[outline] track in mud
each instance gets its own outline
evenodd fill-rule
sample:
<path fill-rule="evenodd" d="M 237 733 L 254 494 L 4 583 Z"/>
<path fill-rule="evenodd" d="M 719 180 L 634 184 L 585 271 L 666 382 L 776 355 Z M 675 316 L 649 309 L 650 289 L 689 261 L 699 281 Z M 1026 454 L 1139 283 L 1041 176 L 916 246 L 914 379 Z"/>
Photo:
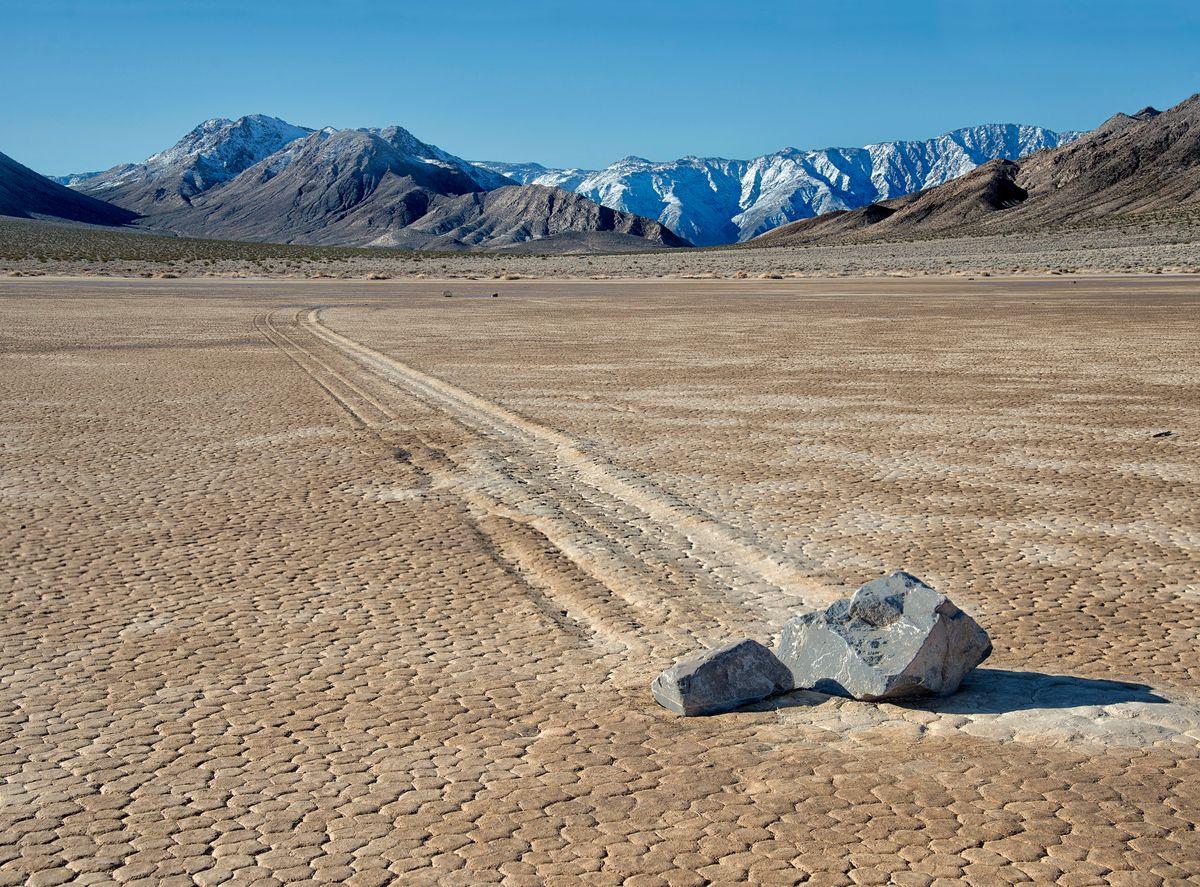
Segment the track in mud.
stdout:
<path fill-rule="evenodd" d="M 574 439 L 337 333 L 322 322 L 321 309 L 308 309 L 281 324 L 270 313 L 257 316 L 255 326 L 345 410 L 353 423 L 401 453 L 403 460 L 424 473 L 429 493 L 448 492 L 464 503 L 492 553 L 523 582 L 531 599 L 564 630 L 605 649 L 623 650 L 641 660 L 663 660 L 740 633 L 766 637 L 794 611 L 826 603 L 837 594 L 814 583 L 799 566 L 788 564 L 705 514 L 655 487 L 650 481 L 585 451 Z M 1197 741 L 1200 706 L 1092 693 L 1076 707 L 1037 705 L 1038 688 L 1073 679 L 1031 674 L 1022 682 L 975 681 L 957 697 L 969 715 L 834 701 L 819 708 L 825 725 L 852 737 L 856 726 L 868 732 L 886 723 L 910 722 L 921 731 L 980 733 L 1006 739 L 1132 745 Z M 786 720 L 812 720 L 803 707 L 780 715 Z"/>
<path fill-rule="evenodd" d="M 497 553 L 518 571 L 534 593 L 544 594 L 599 642 L 642 650 L 656 638 L 676 653 L 722 639 L 734 631 L 767 635 L 789 611 L 827 601 L 833 595 L 810 580 L 802 570 L 777 558 L 705 514 L 658 489 L 646 479 L 585 452 L 574 439 L 365 346 L 326 327 L 317 308 L 281 322 L 269 312 L 255 317 L 255 326 L 344 409 L 355 425 L 403 448 L 404 459 L 427 474 L 433 487 L 450 490 L 468 504 L 479 528 L 488 535 Z M 445 432 L 430 436 L 421 430 L 439 422 L 455 425 L 459 444 L 444 447 Z M 434 418 L 428 422 L 404 422 L 416 402 Z"/>

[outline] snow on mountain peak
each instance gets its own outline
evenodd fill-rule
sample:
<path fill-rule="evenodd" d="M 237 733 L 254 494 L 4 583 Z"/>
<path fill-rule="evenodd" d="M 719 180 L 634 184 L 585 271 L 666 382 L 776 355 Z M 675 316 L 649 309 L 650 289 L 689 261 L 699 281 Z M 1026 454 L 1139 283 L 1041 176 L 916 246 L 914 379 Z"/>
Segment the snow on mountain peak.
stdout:
<path fill-rule="evenodd" d="M 200 124 L 169 149 L 152 155 L 141 164 L 148 172 L 181 164 L 192 164 L 205 167 L 204 171 L 211 178 L 229 178 L 290 143 L 311 133 L 311 129 L 294 125 L 280 119 L 263 115 L 251 115 L 232 120 L 225 118 L 213 118 Z"/>
<path fill-rule="evenodd" d="M 789 147 L 748 160 L 690 156 L 661 163 L 630 154 L 600 170 L 548 168 L 538 163 L 469 162 L 421 140 L 401 126 L 355 130 L 309 129 L 258 113 L 238 118 L 211 118 L 196 126 L 174 145 L 137 164 L 125 164 L 103 172 L 61 177 L 58 181 L 141 212 L 158 211 L 164 202 L 189 204 L 194 196 L 233 179 L 247 169 L 261 165 L 260 176 L 278 176 L 309 144 L 349 156 L 361 147 L 351 134 L 367 134 L 417 162 L 467 176 L 481 190 L 488 191 L 514 184 L 533 184 L 570 190 L 610 208 L 655 219 L 698 246 L 744 241 L 779 225 L 834 210 L 851 209 L 938 185 L 995 158 L 1017 159 L 1038 150 L 1062 145 L 1082 135 L 1017 124 L 988 124 L 955 130 L 929 140 L 881 142 L 860 147 L 811 150 Z"/>
<path fill-rule="evenodd" d="M 102 199 L 113 201 L 139 212 L 155 211 L 165 205 L 188 204 L 196 195 L 225 182 L 312 131 L 266 115 L 255 114 L 233 119 L 217 117 L 203 121 L 170 148 L 153 154 L 140 163 L 123 164 L 97 174 L 61 177 L 70 185 Z"/>
<path fill-rule="evenodd" d="M 472 161 L 471 165 L 481 170 L 487 171 L 522 185 L 533 184 L 549 187 L 556 187 L 575 192 L 578 186 L 584 179 L 593 174 L 593 170 L 571 168 L 565 169 L 551 169 L 537 163 L 512 163 L 481 161 Z"/>
<path fill-rule="evenodd" d="M 713 245 L 747 240 L 780 224 L 834 210 L 850 209 L 943 183 L 995 158 L 1016 159 L 1038 150 L 1055 147 L 1080 137 L 1078 132 L 1057 133 L 1040 127 L 1014 124 L 990 124 L 959 129 L 928 140 L 882 142 L 858 148 L 801 149 L 790 147 L 748 160 L 687 156 L 674 161 L 656 162 L 631 154 L 598 171 L 548 169 L 537 164 L 506 164 L 478 162 L 474 165 L 506 173 L 520 181 L 569 188 L 608 207 L 654 218 L 697 245 Z"/>

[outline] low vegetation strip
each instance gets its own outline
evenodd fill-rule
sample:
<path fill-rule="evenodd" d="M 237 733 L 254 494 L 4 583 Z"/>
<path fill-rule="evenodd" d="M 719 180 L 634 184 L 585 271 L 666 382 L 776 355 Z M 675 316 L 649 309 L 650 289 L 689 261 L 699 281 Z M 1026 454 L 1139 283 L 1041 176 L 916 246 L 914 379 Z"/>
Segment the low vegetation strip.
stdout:
<path fill-rule="evenodd" d="M 310 262 L 319 261 L 341 261 L 378 256 L 381 250 L 362 248 L 282 244 L 169 236 L 125 230 L 0 218 L 0 261 L 13 262 L 41 259 L 45 261 L 105 263 L 116 260 L 139 261 L 150 263 L 222 261 L 256 262 L 269 260 Z M 390 257 L 437 257 L 440 253 L 388 250 Z"/>
<path fill-rule="evenodd" d="M 1016 233 L 809 246 L 682 249 L 634 254 L 573 254 L 428 252 L 393 248 L 358 248 L 260 243 L 165 236 L 133 231 L 0 218 L 0 274 L 24 276 L 206 277 L 349 278 L 366 279 L 415 278 L 511 279 L 520 278 L 779 278 L 796 277 L 953 275 L 974 276 L 1067 273 L 1200 273 L 1200 213 L 1157 214 Z"/>

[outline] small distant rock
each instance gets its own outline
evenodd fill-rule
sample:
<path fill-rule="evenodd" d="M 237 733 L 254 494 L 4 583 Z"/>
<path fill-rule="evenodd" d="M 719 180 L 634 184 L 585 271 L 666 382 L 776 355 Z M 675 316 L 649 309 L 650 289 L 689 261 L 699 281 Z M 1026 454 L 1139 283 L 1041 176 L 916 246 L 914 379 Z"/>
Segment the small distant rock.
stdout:
<path fill-rule="evenodd" d="M 777 657 L 790 672 L 795 687 L 871 701 L 927 695 L 947 696 L 957 689 L 964 676 L 988 657 L 993 648 L 987 632 L 952 602 L 911 574 L 899 571 L 861 586 L 850 599 L 838 600 L 824 610 L 805 614 L 787 622 L 782 631 Z"/>
<path fill-rule="evenodd" d="M 1165 430 L 1152 435 L 1153 438 L 1164 438 L 1172 436 L 1173 432 L 1169 430 Z"/>
<path fill-rule="evenodd" d="M 742 639 L 681 661 L 658 676 L 651 684 L 652 694 L 662 706 L 678 714 L 689 716 L 713 714 L 730 710 L 790 689 L 793 685 L 790 673 L 768 648 L 751 639 Z"/>

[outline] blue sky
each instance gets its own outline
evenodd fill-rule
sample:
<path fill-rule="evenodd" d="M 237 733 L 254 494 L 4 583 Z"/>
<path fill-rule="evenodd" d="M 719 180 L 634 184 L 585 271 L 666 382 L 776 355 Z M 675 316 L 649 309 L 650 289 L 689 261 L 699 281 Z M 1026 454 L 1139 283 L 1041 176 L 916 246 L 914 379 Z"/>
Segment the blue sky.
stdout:
<path fill-rule="evenodd" d="M 801 2 L 691 0 L 491 3 L 316 0 L 0 0 L 0 32 L 7 36 L 0 60 L 0 150 L 44 173 L 83 171 L 139 159 L 170 144 L 203 118 L 263 112 L 309 126 L 404 126 L 423 139 L 471 159 L 536 160 L 549 165 L 599 166 L 630 153 L 665 160 L 687 154 L 747 157 L 788 146 L 811 148 L 926 136 L 981 122 L 1030 122 L 1057 129 L 1088 128 L 1117 110 L 1170 105 L 1200 90 L 1200 2 L 1055 1 Z"/>

